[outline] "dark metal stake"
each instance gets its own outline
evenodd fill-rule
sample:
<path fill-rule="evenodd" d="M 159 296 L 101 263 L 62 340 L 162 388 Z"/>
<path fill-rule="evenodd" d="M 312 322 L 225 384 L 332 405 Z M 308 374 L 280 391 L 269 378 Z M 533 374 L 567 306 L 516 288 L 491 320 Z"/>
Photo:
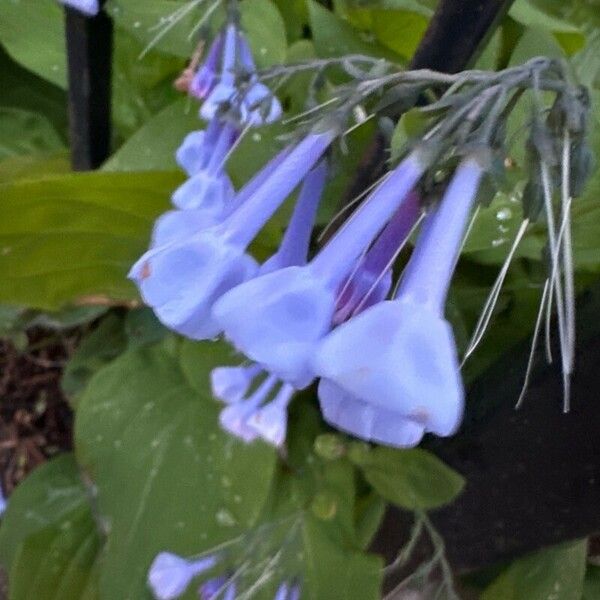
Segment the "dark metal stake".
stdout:
<path fill-rule="evenodd" d="M 111 129 L 111 71 L 113 32 L 112 20 L 103 10 L 95 17 L 90 18 L 73 9 L 66 7 L 65 11 L 66 19 L 66 37 L 68 64 L 70 141 L 71 139 L 71 162 L 74 170 L 83 171 L 97 168 L 110 154 Z"/>

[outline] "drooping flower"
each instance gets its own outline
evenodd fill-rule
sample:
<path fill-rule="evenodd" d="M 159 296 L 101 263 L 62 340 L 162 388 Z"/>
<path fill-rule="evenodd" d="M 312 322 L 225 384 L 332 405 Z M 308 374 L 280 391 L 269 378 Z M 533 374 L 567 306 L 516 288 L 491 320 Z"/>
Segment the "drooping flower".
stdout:
<path fill-rule="evenodd" d="M 236 594 L 236 587 L 235 582 L 232 582 L 228 576 L 219 576 L 206 581 L 199 587 L 199 600 L 214 600 L 218 597 L 224 600 L 235 600 Z"/>
<path fill-rule="evenodd" d="M 227 122 L 216 121 L 210 124 L 205 136 L 200 140 L 202 146 L 197 155 L 204 154 L 204 163 L 201 168 L 191 173 L 191 177 L 172 194 L 172 201 L 175 206 L 181 209 L 200 209 L 217 220 L 225 214 L 227 204 L 231 202 L 235 193 L 232 183 L 224 169 L 224 164 L 226 156 L 233 144 L 237 135 L 236 128 Z M 192 167 L 192 161 L 188 161 L 190 153 L 189 144 L 185 156 L 180 156 L 188 166 Z"/>
<path fill-rule="evenodd" d="M 200 114 L 205 120 L 211 120 L 225 108 L 237 108 L 237 117 L 242 125 L 260 125 L 273 122 L 281 116 L 282 112 L 281 105 L 269 89 L 258 80 L 254 63 L 249 46 L 244 36 L 237 29 L 235 24 L 231 23 L 226 26 L 222 54 L 222 63 L 218 81 L 201 107 Z"/>
<path fill-rule="evenodd" d="M 285 440 L 287 429 L 287 408 L 295 390 L 291 385 L 278 382 L 276 378 L 269 378 L 259 365 L 253 364 L 248 366 L 215 368 L 211 374 L 211 380 L 214 396 L 230 405 L 221 412 L 221 425 L 226 430 L 249 443 L 258 437 L 277 447 L 281 446 Z M 327 168 L 323 160 L 306 177 L 296 203 L 295 208 L 278 250 L 273 256 L 262 265 L 260 272 L 265 273 L 292 265 L 306 264 L 311 232 L 313 227 L 317 209 L 325 183 Z M 266 376 L 265 382 L 251 396 L 246 397 L 248 391 L 261 374 Z"/>
<path fill-rule="evenodd" d="M 193 339 L 210 339 L 218 334 L 221 328 L 212 317 L 212 306 L 225 292 L 255 275 L 258 270 L 257 262 L 245 251 L 250 243 L 287 197 L 318 161 L 337 134 L 332 130 L 324 133 L 312 133 L 293 147 L 247 199 L 217 225 L 201 230 L 192 237 L 150 249 L 132 267 L 129 276 L 137 285 L 144 300 L 166 326 Z"/>
<path fill-rule="evenodd" d="M 439 206 L 428 215 L 412 256 L 406 268 L 397 297 L 373 306 L 331 332 L 318 347 L 313 362 L 316 373 L 321 377 L 319 396 L 324 417 L 331 425 L 365 439 L 400 447 L 415 446 L 426 431 L 442 436 L 451 435 L 459 426 L 463 411 L 464 395 L 452 328 L 444 318 L 445 300 L 483 170 L 476 158 L 468 157 L 458 168 Z"/>
<path fill-rule="evenodd" d="M 361 255 L 395 212 L 409 197 L 410 192 L 426 168 L 426 159 L 416 150 L 399 165 L 356 212 L 344 227 L 308 265 L 287 267 L 253 279 L 231 290 L 216 303 L 213 312 L 214 318 L 222 327 L 226 336 L 238 350 L 270 372 L 301 390 L 315 378 L 310 360 L 316 344 L 331 329 L 338 291 Z M 416 214 L 404 224 L 407 234 L 414 223 Z"/>
<path fill-rule="evenodd" d="M 157 600 L 174 600 L 184 593 L 193 579 L 200 574 L 213 568 L 218 562 L 218 556 L 212 555 L 196 560 L 189 560 L 168 552 L 161 552 L 155 558 L 148 572 L 148 584 Z"/>
<path fill-rule="evenodd" d="M 100 9 L 99 0 L 59 0 L 65 5 L 73 8 L 78 10 L 83 13 L 90 16 L 94 16 L 98 13 Z"/>
<path fill-rule="evenodd" d="M 210 47 L 203 64 L 201 65 L 192 78 L 188 90 L 190 94 L 199 99 L 205 99 L 209 94 L 217 83 L 219 78 L 219 70 L 220 64 L 224 50 L 224 36 L 223 32 L 219 32 Z"/>

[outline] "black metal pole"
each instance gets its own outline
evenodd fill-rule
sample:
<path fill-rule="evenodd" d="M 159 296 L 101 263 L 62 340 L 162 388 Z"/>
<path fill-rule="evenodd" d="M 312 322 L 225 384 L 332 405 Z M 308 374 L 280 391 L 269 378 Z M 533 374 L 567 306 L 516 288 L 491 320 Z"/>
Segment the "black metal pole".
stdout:
<path fill-rule="evenodd" d="M 68 69 L 68 86 L 71 159 L 73 169 L 80 171 L 95 169 L 107 158 L 110 152 L 111 130 L 111 71 L 113 32 L 112 19 L 102 10 L 96 17 L 87 17 L 75 9 L 65 7 Z"/>

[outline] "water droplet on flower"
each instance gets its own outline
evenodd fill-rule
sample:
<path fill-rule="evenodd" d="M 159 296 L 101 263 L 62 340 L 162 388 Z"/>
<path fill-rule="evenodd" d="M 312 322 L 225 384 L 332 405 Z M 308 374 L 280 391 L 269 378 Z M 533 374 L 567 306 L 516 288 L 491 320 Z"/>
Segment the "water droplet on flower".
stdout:
<path fill-rule="evenodd" d="M 510 208 L 506 207 L 497 211 L 496 216 L 496 218 L 500 221 L 505 221 L 511 218 L 512 216 L 512 211 Z"/>
<path fill-rule="evenodd" d="M 223 525 L 221 526 L 231 527 L 236 525 L 236 521 L 233 515 L 225 508 L 220 508 L 217 512 L 215 516 L 218 524 Z"/>

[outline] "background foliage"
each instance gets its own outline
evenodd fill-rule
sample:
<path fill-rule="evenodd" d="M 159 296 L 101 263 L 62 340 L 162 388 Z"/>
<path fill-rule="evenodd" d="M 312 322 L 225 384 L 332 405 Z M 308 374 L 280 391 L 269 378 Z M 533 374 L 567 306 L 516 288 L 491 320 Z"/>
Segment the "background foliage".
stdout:
<path fill-rule="evenodd" d="M 466 482 L 425 450 L 371 449 L 330 434 L 320 422 L 310 393 L 298 398 L 293 408 L 288 466 L 284 469 L 272 449 L 258 443 L 247 447 L 219 431 L 216 405 L 208 393 L 207 376 L 211 366 L 232 360 L 223 345 L 191 343 L 172 337 L 144 309 L 124 310 L 138 297 L 124 275 L 146 246 L 153 219 L 167 207 L 170 193 L 182 179 L 172 155 L 185 133 L 200 126 L 193 103 L 177 94 L 171 86 L 194 47 L 189 32 L 200 15 L 192 12 L 158 39 L 158 28 L 183 0 L 109 0 L 107 7 L 116 25 L 114 68 L 114 152 L 98 173 L 70 174 L 67 152 L 65 36 L 62 11 L 53 0 L 6 0 L 0 3 L 0 71 L 3 79 L 0 120 L 0 331 L 13 333 L 29 323 L 21 315 L 78 315 L 82 305 L 101 305 L 82 318 L 96 322 L 65 371 L 63 383 L 76 411 L 75 450 L 42 466 L 16 489 L 0 528 L 0 559 L 10 572 L 10 599 L 36 598 L 131 599 L 151 598 L 144 581 L 152 557 L 162 549 L 194 555 L 280 514 L 302 511 L 302 549 L 307 599 L 376 600 L 382 582 L 381 560 L 365 551 L 388 501 L 407 510 L 429 510 L 453 500 Z M 332 10 L 313 0 L 243 0 L 242 21 L 260 66 L 309 58 L 364 53 L 407 64 L 435 9 L 435 0 L 334 0 Z M 600 6 L 594 1 L 517 0 L 479 57 L 478 66 L 494 70 L 543 53 L 567 58 L 582 82 L 592 86 L 595 147 L 600 154 Z M 449 310 L 460 341 L 464 344 L 520 222 L 520 209 L 514 194 L 498 195 L 482 213 L 466 243 Z M 598 567 L 586 567 L 586 543 L 581 541 L 550 549 L 507 565 L 483 593 L 484 600 L 516 600 L 598 598 L 600 583 Z M 539 300 L 544 227 L 536 224 L 527 235 L 503 290 L 491 331 L 466 371 L 471 378 L 530 332 Z M 573 211 L 575 263 L 582 286 L 600 271 L 600 176 L 598 170 Z M 231 160 L 231 176 L 238 185 L 277 150 L 281 124 L 248 135 Z M 321 217 L 330 215 L 353 173 L 362 148 L 373 131 L 366 125 L 351 137 L 352 154 L 341 162 Z M 301 109 L 306 91 L 298 80 L 278 90 L 291 115 Z M 265 253 L 275 247 L 280 233 L 277 223 L 262 233 L 256 251 Z M 404 138 L 410 127 L 410 113 L 399 122 L 393 144 Z M 514 122 L 516 136 L 527 116 L 522 112 Z"/>

